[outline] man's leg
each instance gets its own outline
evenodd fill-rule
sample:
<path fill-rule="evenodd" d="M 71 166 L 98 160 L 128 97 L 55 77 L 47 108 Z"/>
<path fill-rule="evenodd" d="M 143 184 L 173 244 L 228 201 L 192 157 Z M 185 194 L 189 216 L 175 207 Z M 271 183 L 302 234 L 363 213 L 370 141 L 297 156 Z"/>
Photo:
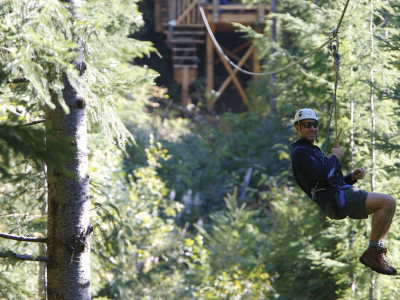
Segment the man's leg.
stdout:
<path fill-rule="evenodd" d="M 373 214 L 372 222 L 371 237 L 371 241 L 376 241 L 378 242 L 384 240 L 389 229 L 395 212 L 396 207 L 396 203 L 394 199 L 389 195 L 369 192 L 366 201 L 366 211 L 367 215 Z"/>
<path fill-rule="evenodd" d="M 389 195 L 369 192 L 366 200 L 366 211 L 367 215 L 373 214 L 372 221 L 372 225 L 370 241 L 370 245 L 368 248 L 360 258 L 360 262 L 377 272 L 383 274 L 394 275 L 398 272 L 395 268 L 391 267 L 385 255 L 387 249 L 377 244 L 384 240 L 390 227 L 396 207 L 396 201 Z"/>

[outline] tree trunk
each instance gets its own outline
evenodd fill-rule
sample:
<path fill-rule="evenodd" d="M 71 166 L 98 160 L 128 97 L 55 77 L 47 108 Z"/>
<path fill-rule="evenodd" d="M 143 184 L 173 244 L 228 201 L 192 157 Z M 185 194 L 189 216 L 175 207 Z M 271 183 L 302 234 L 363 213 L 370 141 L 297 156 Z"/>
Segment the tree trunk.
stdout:
<path fill-rule="evenodd" d="M 275 116 L 276 112 L 276 105 L 275 84 L 275 74 L 271 74 L 270 77 L 271 92 L 270 107 L 270 114 Z M 273 42 L 277 43 L 277 21 L 275 16 L 272 20 L 272 38 Z M 277 12 L 277 0 L 271 0 L 272 13 L 276 14 Z M 276 50 L 273 46 L 271 53 L 272 54 L 274 54 Z"/>
<path fill-rule="evenodd" d="M 63 98 L 70 111 L 66 114 L 53 93 L 52 100 L 56 109 L 46 108 L 46 129 L 47 139 L 68 138 L 75 149 L 71 160 L 65 163 L 65 168 L 71 173 L 68 175 L 60 170 L 48 170 L 48 256 L 51 260 L 48 264 L 48 282 L 47 289 L 48 299 L 79 300 L 90 299 L 90 237 L 92 230 L 90 222 L 90 207 L 88 181 L 88 158 L 86 110 L 85 103 L 82 98 L 72 86 L 65 75 L 64 82 Z M 82 75 L 85 63 L 81 60 L 73 62 Z M 69 2 L 75 7 L 81 6 L 81 1 L 62 1 Z M 46 151 L 62 151 L 62 149 L 48 149 Z M 82 57 L 82 50 L 80 50 L 80 57 Z"/>
<path fill-rule="evenodd" d="M 371 192 L 375 192 L 375 166 L 376 160 L 375 139 L 376 121 L 375 117 L 374 98 L 374 86 L 373 88 L 374 80 L 374 46 L 373 25 L 374 9 L 372 0 L 370 0 L 370 29 L 369 27 L 370 33 L 370 44 L 371 52 L 370 56 L 371 60 L 370 73 L 370 85 L 371 83 L 370 92 L 370 99 L 371 121 L 371 131 L 372 135 L 371 140 Z"/>
<path fill-rule="evenodd" d="M 350 124 L 351 122 L 350 130 L 350 144 L 349 163 L 349 170 L 350 174 L 353 171 L 354 167 L 354 92 L 352 87 L 351 86 L 350 93 Z M 348 25 L 349 41 L 350 55 L 351 55 L 350 59 L 352 60 L 354 54 L 353 53 L 353 48 L 352 41 L 353 43 L 352 34 L 352 27 L 351 20 Z M 353 80 L 353 68 L 354 67 L 350 66 L 350 79 Z"/>

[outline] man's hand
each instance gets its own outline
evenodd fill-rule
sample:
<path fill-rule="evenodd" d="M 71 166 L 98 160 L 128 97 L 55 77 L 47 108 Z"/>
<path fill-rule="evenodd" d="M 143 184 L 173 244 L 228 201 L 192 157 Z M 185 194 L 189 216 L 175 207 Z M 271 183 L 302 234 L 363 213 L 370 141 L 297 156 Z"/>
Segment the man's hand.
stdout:
<path fill-rule="evenodd" d="M 336 147 L 338 148 L 332 148 L 331 151 L 332 155 L 336 156 L 339 159 L 343 157 L 344 156 L 344 152 L 342 148 L 340 147 Z"/>
<path fill-rule="evenodd" d="M 355 170 L 352 174 L 352 181 L 354 181 L 358 179 L 363 179 L 365 176 L 365 168 L 359 168 Z"/>

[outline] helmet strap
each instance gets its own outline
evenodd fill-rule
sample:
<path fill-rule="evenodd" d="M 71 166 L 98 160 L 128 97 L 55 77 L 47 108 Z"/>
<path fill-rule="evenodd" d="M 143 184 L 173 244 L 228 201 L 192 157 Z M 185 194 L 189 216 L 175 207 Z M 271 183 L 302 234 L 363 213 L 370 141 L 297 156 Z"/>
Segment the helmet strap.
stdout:
<path fill-rule="evenodd" d="M 297 122 L 299 123 L 299 135 L 302 139 L 303 137 L 301 129 L 301 121 Z"/>

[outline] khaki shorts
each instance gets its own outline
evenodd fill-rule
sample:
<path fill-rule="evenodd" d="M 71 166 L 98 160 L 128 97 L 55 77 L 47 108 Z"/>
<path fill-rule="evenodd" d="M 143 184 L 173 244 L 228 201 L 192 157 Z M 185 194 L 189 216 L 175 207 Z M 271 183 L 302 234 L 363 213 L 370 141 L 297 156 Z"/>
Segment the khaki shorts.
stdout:
<path fill-rule="evenodd" d="M 366 199 L 369 192 L 364 190 L 359 190 L 354 187 L 352 187 L 344 191 L 345 195 L 347 215 L 349 218 L 356 219 L 367 219 L 368 217 L 366 210 Z M 340 212 L 343 213 L 341 210 L 340 199 L 340 192 L 338 191 L 334 193 L 334 197 L 326 204 L 325 214 L 329 217 L 333 219 L 342 219 L 335 216 L 331 201 L 336 201 L 336 207 L 339 208 Z"/>

